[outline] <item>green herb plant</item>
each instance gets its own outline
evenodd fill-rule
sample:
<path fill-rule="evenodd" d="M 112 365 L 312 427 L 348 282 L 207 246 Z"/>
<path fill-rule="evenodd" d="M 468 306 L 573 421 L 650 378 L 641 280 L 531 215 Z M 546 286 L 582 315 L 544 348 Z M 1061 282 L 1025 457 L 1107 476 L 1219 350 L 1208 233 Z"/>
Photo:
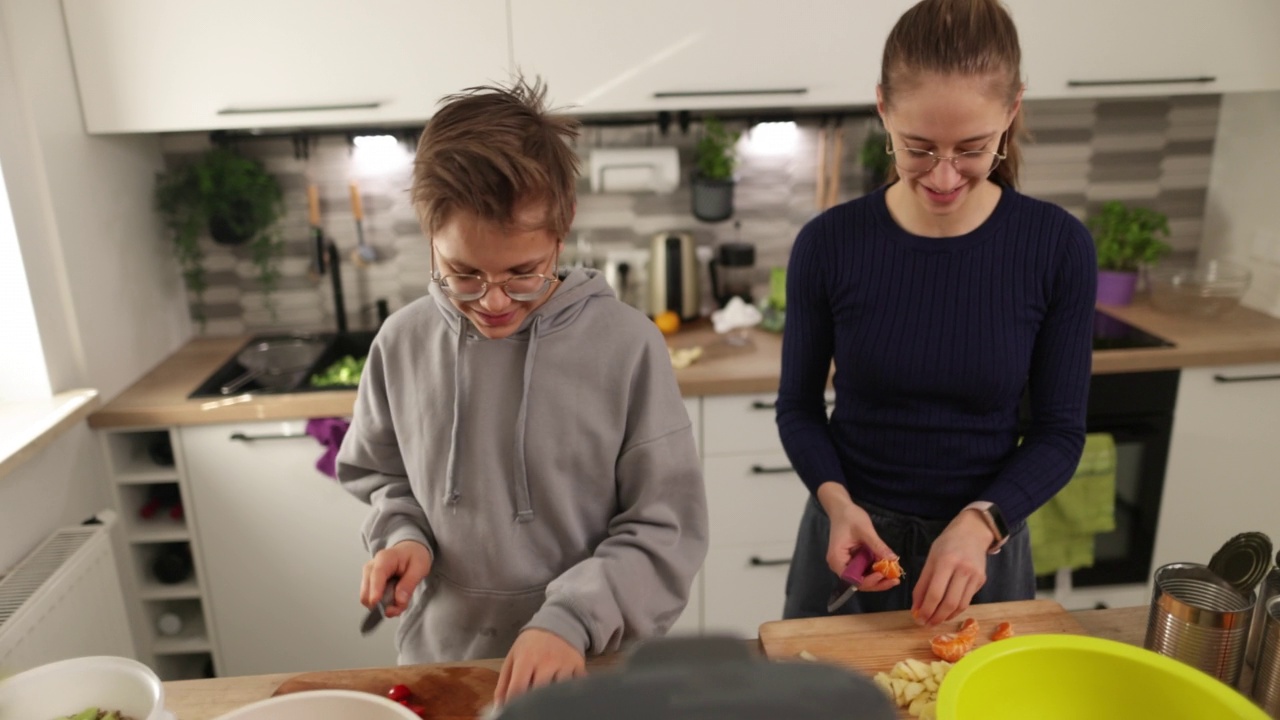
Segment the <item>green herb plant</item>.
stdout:
<path fill-rule="evenodd" d="M 223 243 L 247 242 L 251 260 L 257 268 L 259 284 L 274 318 L 275 309 L 270 297 L 277 287 L 280 275 L 277 263 L 285 246 L 275 227 L 283 212 L 283 193 L 278 182 L 259 162 L 223 147 L 214 147 L 190 162 L 157 175 L 155 190 L 156 206 L 170 233 L 188 290 L 196 296 L 192 315 L 204 324 L 203 293 L 206 288 L 203 263 L 204 254 L 198 241 L 207 228 Z"/>
<path fill-rule="evenodd" d="M 1086 223 L 1095 240 L 1098 266 L 1100 270 L 1123 272 L 1137 272 L 1141 265 L 1154 263 L 1170 251 L 1170 246 L 1160 238 L 1167 238 L 1170 233 L 1167 216 L 1162 213 L 1142 207 L 1132 207 L 1115 200 L 1104 203 L 1097 213 L 1089 217 Z"/>
<path fill-rule="evenodd" d="M 698 172 L 701 177 L 711 180 L 731 180 L 737 162 L 736 145 L 741 133 L 737 131 L 730 132 L 721 121 L 713 116 L 707 116 L 703 122 L 703 134 L 696 145 L 696 163 Z"/>
<path fill-rule="evenodd" d="M 883 183 L 889 172 L 892 162 L 892 158 L 886 151 L 886 136 L 884 132 L 873 125 L 869 130 L 859 151 L 859 164 L 868 171 L 875 184 Z"/>

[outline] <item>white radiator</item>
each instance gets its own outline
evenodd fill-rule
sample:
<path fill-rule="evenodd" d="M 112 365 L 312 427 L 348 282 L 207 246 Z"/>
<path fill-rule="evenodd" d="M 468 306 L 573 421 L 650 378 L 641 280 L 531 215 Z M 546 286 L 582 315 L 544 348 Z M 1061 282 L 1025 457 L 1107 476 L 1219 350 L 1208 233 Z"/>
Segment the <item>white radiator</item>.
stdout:
<path fill-rule="evenodd" d="M 0 677 L 53 661 L 87 655 L 112 655 L 135 657 L 135 650 L 113 554 L 109 529 L 115 513 L 104 513 L 107 524 L 69 527 L 57 530 L 0 581 Z"/>

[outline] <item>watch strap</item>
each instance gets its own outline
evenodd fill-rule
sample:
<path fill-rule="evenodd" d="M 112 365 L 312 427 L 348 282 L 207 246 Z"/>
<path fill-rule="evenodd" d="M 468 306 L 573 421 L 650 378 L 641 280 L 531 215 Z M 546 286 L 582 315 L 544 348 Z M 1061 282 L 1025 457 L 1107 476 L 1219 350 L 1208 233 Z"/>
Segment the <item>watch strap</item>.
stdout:
<path fill-rule="evenodd" d="M 989 501 L 975 501 L 966 506 L 963 510 L 976 510 L 996 538 L 987 550 L 988 554 L 997 554 L 1009 538 L 1009 530 L 997 505 Z"/>

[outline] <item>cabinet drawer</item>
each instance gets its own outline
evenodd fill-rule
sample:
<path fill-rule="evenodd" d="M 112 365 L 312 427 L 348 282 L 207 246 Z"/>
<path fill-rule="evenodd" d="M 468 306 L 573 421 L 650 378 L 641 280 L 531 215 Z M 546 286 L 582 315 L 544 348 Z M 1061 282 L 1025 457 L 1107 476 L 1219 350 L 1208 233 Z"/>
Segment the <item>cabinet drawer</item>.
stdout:
<path fill-rule="evenodd" d="M 705 456 L 712 457 L 718 455 L 782 451 L 775 420 L 775 406 L 776 396 L 771 394 L 704 397 L 703 403 L 703 446 Z"/>
<path fill-rule="evenodd" d="M 785 585 L 793 543 L 753 543 L 715 547 L 709 551 L 704 569 L 704 634 L 727 633 L 746 638 L 756 638 L 761 623 L 781 619 L 785 596 Z M 756 561 L 762 559 L 772 561 L 766 565 Z"/>
<path fill-rule="evenodd" d="M 792 542 L 805 504 L 811 495 L 791 466 L 786 456 L 780 453 L 714 458 L 707 458 L 704 463 L 710 522 L 710 534 L 713 544 L 757 542 Z"/>

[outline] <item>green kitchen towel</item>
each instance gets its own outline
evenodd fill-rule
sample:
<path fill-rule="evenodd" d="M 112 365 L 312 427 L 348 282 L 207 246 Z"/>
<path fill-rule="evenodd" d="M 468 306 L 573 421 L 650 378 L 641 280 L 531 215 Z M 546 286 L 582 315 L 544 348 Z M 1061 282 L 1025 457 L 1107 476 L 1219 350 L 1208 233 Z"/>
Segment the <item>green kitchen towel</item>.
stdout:
<path fill-rule="evenodd" d="M 1074 569 L 1093 566 L 1094 558 L 1094 539 L 1096 534 L 1113 530 L 1115 526 L 1116 453 L 1114 438 L 1108 433 L 1087 434 L 1081 459 L 1076 472 L 1066 486 L 1028 518 L 1033 563 L 1036 575 L 1050 575 L 1062 568 Z"/>

